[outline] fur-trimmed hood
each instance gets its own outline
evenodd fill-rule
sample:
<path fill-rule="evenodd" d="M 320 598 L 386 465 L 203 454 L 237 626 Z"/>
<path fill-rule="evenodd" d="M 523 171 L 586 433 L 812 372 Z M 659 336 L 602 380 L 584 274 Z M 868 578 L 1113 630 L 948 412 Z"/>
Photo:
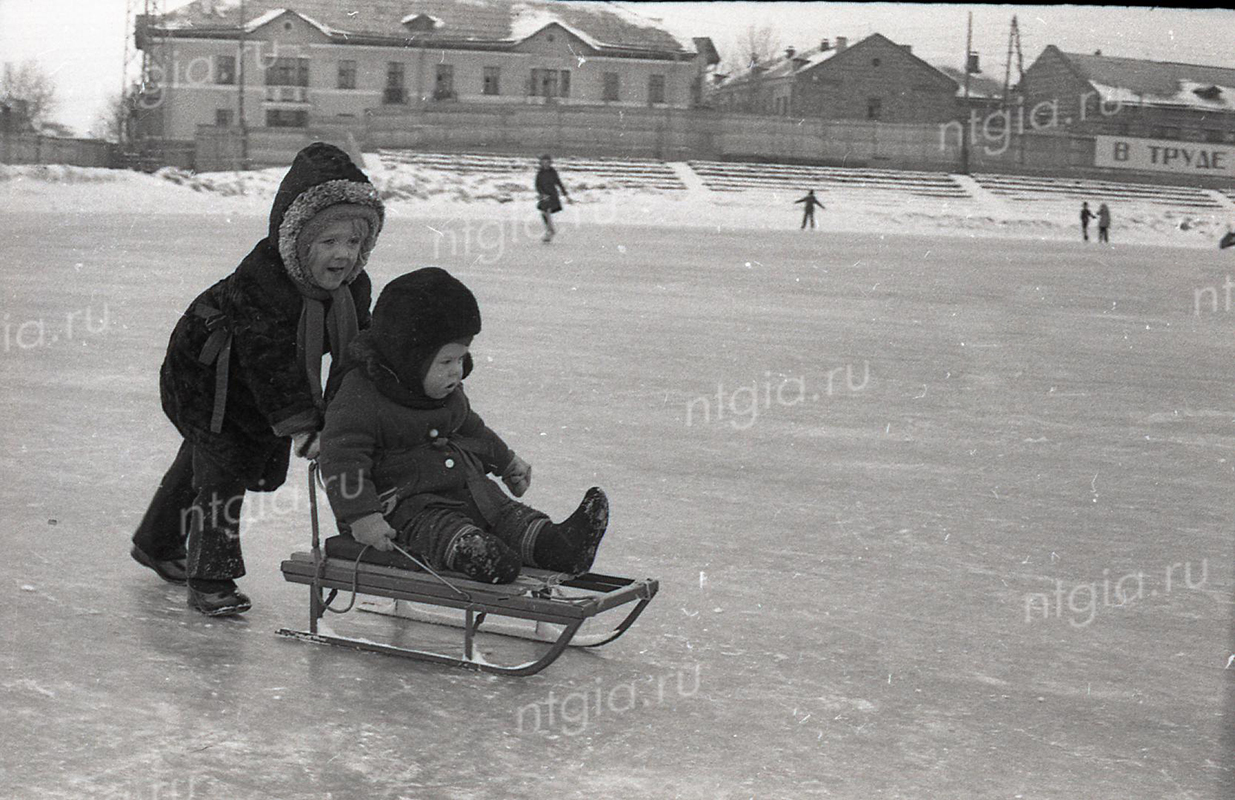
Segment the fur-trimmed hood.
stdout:
<path fill-rule="evenodd" d="M 275 197 L 270 216 L 269 241 L 276 246 L 289 278 L 302 290 L 314 295 L 321 291 L 298 256 L 297 240 L 306 223 L 315 215 L 326 207 L 340 203 L 350 203 L 370 208 L 375 212 L 377 221 L 363 245 L 353 272 L 347 276 L 346 283 L 351 283 L 364 268 L 384 222 L 384 206 L 376 189 L 365 175 L 340 148 L 322 142 L 317 142 L 306 147 L 297 154 Z"/>

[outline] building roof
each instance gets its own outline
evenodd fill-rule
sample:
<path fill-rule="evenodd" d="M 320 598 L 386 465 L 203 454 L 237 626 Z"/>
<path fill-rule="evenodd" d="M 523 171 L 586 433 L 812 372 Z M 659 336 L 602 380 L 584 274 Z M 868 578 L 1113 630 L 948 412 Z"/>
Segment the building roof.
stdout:
<path fill-rule="evenodd" d="M 370 39 L 404 42 L 410 38 L 420 41 L 447 43 L 452 42 L 495 45 L 515 45 L 551 24 L 558 24 L 598 50 L 643 51 L 665 55 L 693 56 L 697 52 L 695 40 L 670 32 L 659 21 L 612 2 L 572 2 L 568 0 L 370 0 L 364 3 L 347 4 L 332 0 L 246 0 L 245 28 L 248 33 L 288 12 L 293 12 L 332 38 L 341 40 Z M 238 34 L 240 23 L 239 0 L 195 0 L 187 5 L 148 23 L 155 30 L 200 36 Z M 406 23 L 421 16 L 433 19 L 432 30 L 410 30 Z"/>
<path fill-rule="evenodd" d="M 1201 109 L 1235 111 L 1235 68 L 1152 61 L 1140 59 L 1089 54 L 1059 53 L 1071 64 L 1081 77 L 1090 82 L 1106 101 L 1134 104 L 1180 106 Z"/>
<path fill-rule="evenodd" d="M 955 83 L 951 78 L 932 65 L 912 53 L 908 46 L 898 44 L 879 33 L 874 33 L 858 42 L 837 48 L 834 41 L 826 51 L 819 47 L 803 51 L 794 51 L 793 55 L 783 54 L 774 60 L 761 64 L 749 66 L 742 70 L 733 72 L 713 89 L 721 90 L 751 82 L 757 73 L 760 82 L 793 76 L 814 68 L 832 59 L 839 54 L 851 51 L 870 43 L 882 42 L 899 49 L 923 68 L 938 75 L 940 80 Z"/>
<path fill-rule="evenodd" d="M 1004 94 L 1002 82 L 994 78 L 981 74 L 974 74 L 970 73 L 970 81 L 969 96 L 971 100 L 992 100 L 1002 98 Z M 957 97 L 964 97 L 965 72 L 960 68 L 944 65 L 933 65 L 939 71 L 958 84 Z"/>
<path fill-rule="evenodd" d="M 757 75 L 764 81 L 788 76 L 824 62 L 842 51 L 832 46 L 825 50 L 818 47 L 803 51 L 795 51 L 793 57 L 783 54 L 776 59 L 760 64 L 752 64 L 741 70 L 735 71 L 727 76 L 716 88 L 724 88 L 736 86 L 751 81 Z"/>

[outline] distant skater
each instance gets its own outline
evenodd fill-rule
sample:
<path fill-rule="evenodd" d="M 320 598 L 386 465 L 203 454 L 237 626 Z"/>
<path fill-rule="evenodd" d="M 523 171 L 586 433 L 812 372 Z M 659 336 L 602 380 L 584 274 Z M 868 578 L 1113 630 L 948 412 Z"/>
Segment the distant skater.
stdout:
<path fill-rule="evenodd" d="M 1094 215 L 1090 210 L 1087 202 L 1083 202 L 1080 214 L 1080 220 L 1082 229 L 1083 241 L 1089 241 L 1088 230 L 1089 224 Z"/>
<path fill-rule="evenodd" d="M 1235 227 L 1229 226 L 1225 235 L 1219 240 L 1219 249 L 1226 249 L 1231 247 L 1235 247 Z"/>
<path fill-rule="evenodd" d="M 535 186 L 538 196 L 538 202 L 537 207 L 540 212 L 545 228 L 545 232 L 542 240 L 548 244 L 557 233 L 551 216 L 563 209 L 558 194 L 559 189 L 568 202 L 573 203 L 556 170 L 552 165 L 551 157 L 546 154 L 540 157 L 539 164 L 539 169 L 535 179 Z"/>
<path fill-rule="evenodd" d="M 816 228 L 814 213 L 815 206 L 822 209 L 826 207 L 819 202 L 813 189 L 810 189 L 805 197 L 795 201 L 795 204 L 804 203 L 804 215 L 802 220 L 801 229 L 805 231 L 808 221 L 812 229 Z"/>
<path fill-rule="evenodd" d="M 1110 212 L 1108 207 L 1104 202 L 1099 206 L 1098 215 L 1098 242 L 1109 242 L 1109 229 L 1111 222 Z"/>

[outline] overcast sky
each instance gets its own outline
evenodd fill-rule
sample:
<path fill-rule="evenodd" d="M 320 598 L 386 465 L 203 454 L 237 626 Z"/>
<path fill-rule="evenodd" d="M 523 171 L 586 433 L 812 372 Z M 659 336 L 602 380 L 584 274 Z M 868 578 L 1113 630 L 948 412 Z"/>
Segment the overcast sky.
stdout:
<path fill-rule="evenodd" d="M 1103 54 L 1235 67 L 1235 11 L 1109 6 L 1032 6 L 821 3 L 709 3 L 626 3 L 643 14 L 659 18 L 676 31 L 688 36 L 711 36 L 724 57 L 729 55 L 746 27 L 767 24 L 779 33 L 782 44 L 803 48 L 815 46 L 820 39 L 848 36 L 851 44 L 876 31 L 901 44 L 912 45 L 914 53 L 935 64 L 959 66 L 964 56 L 967 12 L 974 12 L 974 49 L 980 53 L 984 73 L 1002 81 L 1011 15 L 1017 14 L 1026 68 L 1049 43 L 1071 52 L 1102 50 Z M 60 103 L 54 117 L 83 135 L 94 122 L 107 98 L 121 91 L 126 0 L 0 0 L 0 63 L 37 59 L 56 80 Z M 175 0 L 168 7 L 183 5 L 184 0 Z"/>

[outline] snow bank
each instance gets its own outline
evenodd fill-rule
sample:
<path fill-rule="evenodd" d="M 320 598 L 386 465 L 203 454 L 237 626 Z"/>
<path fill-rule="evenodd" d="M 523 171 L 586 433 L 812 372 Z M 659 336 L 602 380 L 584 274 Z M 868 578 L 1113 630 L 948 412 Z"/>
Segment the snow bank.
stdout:
<path fill-rule="evenodd" d="M 106 210 L 144 214 L 210 213 L 267 214 L 285 167 L 243 172 L 195 173 L 167 167 L 151 175 L 129 171 L 50 165 L 0 166 L 0 208 L 87 214 Z M 1018 203 L 988 195 L 954 200 L 912 196 L 885 189 L 853 187 L 831 189 L 818 193 L 827 208 L 816 215 L 821 230 L 900 234 L 1056 239 L 1079 239 L 1078 204 L 1072 200 Z M 796 228 L 801 219 L 800 208 L 792 203 L 800 193 L 772 188 L 728 193 L 623 187 L 618 179 L 583 175 L 564 175 L 576 203 L 563 212 L 572 223 L 588 225 L 624 224 L 688 228 L 769 230 Z M 535 219 L 533 176 L 466 173 L 401 164 L 383 164 L 375 154 L 365 156 L 366 169 L 387 203 L 391 219 L 423 217 Z M 1177 209 L 1134 201 L 1111 204 L 1114 217 L 1112 236 L 1116 243 L 1212 248 L 1235 218 L 1232 208 L 1209 211 Z"/>

